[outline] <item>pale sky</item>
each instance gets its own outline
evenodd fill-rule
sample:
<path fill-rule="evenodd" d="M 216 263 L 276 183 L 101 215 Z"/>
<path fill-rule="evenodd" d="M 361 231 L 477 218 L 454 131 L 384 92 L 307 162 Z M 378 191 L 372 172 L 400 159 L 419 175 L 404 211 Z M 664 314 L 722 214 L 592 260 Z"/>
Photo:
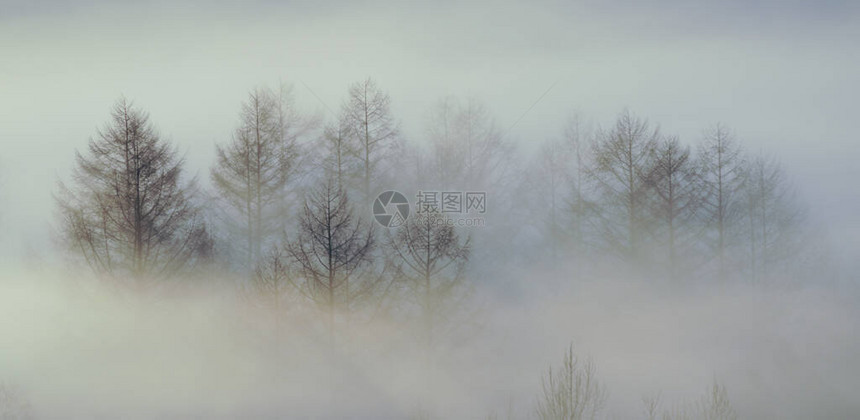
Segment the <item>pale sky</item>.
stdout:
<path fill-rule="evenodd" d="M 108 118 L 110 106 L 122 93 L 149 112 L 154 123 L 186 153 L 190 171 L 206 181 L 215 143 L 228 140 L 247 90 L 261 84 L 293 83 L 298 103 L 309 111 L 337 110 L 349 84 L 371 75 L 392 97 L 392 107 L 409 140 L 422 140 L 428 108 L 445 95 L 475 96 L 486 102 L 502 128 L 508 129 L 550 86 L 554 87 L 506 134 L 530 151 L 538 141 L 560 134 L 565 118 L 574 111 L 605 126 L 625 107 L 692 144 L 709 124 L 720 121 L 731 126 L 748 149 L 778 155 L 798 185 L 816 221 L 826 223 L 835 243 L 853 256 L 860 247 L 860 150 L 855 128 L 860 90 L 860 9 L 856 2 L 717 2 L 687 1 L 429 2 L 420 6 L 396 2 L 242 2 L 195 2 L 178 6 L 172 2 L 40 1 L 14 3 L 0 0 L 0 255 L 3 262 L 34 254 L 47 254 L 55 211 L 51 197 L 57 180 L 68 176 L 75 154 Z"/>

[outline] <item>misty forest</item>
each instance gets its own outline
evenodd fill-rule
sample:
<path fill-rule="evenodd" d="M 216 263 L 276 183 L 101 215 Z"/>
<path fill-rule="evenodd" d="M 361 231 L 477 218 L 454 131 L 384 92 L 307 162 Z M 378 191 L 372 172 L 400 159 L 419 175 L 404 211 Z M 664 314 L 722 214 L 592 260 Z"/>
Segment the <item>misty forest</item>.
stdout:
<path fill-rule="evenodd" d="M 725 114 L 686 114 L 685 105 L 658 113 L 620 95 L 593 113 L 587 102 L 555 90 L 554 80 L 542 80 L 500 117 L 498 96 L 430 89 L 425 102 L 412 101 L 403 89 L 389 90 L 387 73 L 363 67 L 333 81 L 335 95 L 320 95 L 287 67 L 241 84 L 239 95 L 214 95 L 183 103 L 202 108 L 217 100 L 231 115 L 204 118 L 187 108 L 169 106 L 133 84 L 87 99 L 88 115 L 26 117 L 30 124 L 75 124 L 85 129 L 53 131 L 51 145 L 30 154 L 16 154 L 14 131 L 0 131 L 0 226 L 43 216 L 45 246 L 19 252 L 4 250 L 0 297 L 0 419 L 75 418 L 357 418 L 380 419 L 698 419 L 855 418 L 860 415 L 856 276 L 833 239 L 793 166 L 784 163 L 781 143 L 747 139 L 780 136 L 779 121 L 735 125 Z M 14 162 L 57 151 L 47 189 L 9 188 L 26 177 Z M 3 214 L 18 201 L 42 194 L 47 212 Z M 205 130 L 204 139 L 189 147 L 189 126 Z M 671 114 L 692 118 L 677 131 Z M 394 85 L 423 83 L 396 79 Z"/>

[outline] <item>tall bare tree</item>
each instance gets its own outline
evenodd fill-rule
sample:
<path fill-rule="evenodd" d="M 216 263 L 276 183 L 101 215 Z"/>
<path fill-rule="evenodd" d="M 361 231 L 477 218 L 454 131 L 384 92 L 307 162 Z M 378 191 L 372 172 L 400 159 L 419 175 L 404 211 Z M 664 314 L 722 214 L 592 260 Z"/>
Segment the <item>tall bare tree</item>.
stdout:
<path fill-rule="evenodd" d="M 431 112 L 428 123 L 428 131 L 430 147 L 429 167 L 432 181 L 438 183 L 440 188 L 469 188 L 475 190 L 494 190 L 511 180 L 511 163 L 514 159 L 512 143 L 506 140 L 494 121 L 488 108 L 474 97 L 459 101 L 456 97 L 444 97 Z"/>
<path fill-rule="evenodd" d="M 287 252 L 295 268 L 295 284 L 300 292 L 317 306 L 328 314 L 329 333 L 334 336 L 336 315 L 339 310 L 346 314 L 355 302 L 371 293 L 376 283 L 374 278 L 363 275 L 362 269 L 371 264 L 371 252 L 375 245 L 373 229 L 354 216 L 346 193 L 343 188 L 338 188 L 332 179 L 317 188 L 307 197 L 303 212 L 299 220 L 298 236 L 287 245 Z"/>
<path fill-rule="evenodd" d="M 325 177 L 336 181 L 336 185 L 340 188 L 346 188 L 349 180 L 355 177 L 357 173 L 357 169 L 356 160 L 357 154 L 354 148 L 355 145 L 350 140 L 350 127 L 342 114 L 336 122 L 326 125 L 318 143 L 320 146 L 319 150 L 322 152 L 321 161 L 322 169 Z"/>
<path fill-rule="evenodd" d="M 705 132 L 704 140 L 699 147 L 699 162 L 703 191 L 703 211 L 705 219 L 710 229 L 716 236 L 711 245 L 715 252 L 718 264 L 718 271 L 721 278 L 726 276 L 726 252 L 740 216 L 740 198 L 738 193 L 742 183 L 744 163 L 744 157 L 740 146 L 728 127 L 723 124 L 716 124 Z"/>
<path fill-rule="evenodd" d="M 461 151 L 464 161 L 463 165 L 465 170 L 464 177 L 471 182 L 488 189 L 495 189 L 493 184 L 508 181 L 505 179 L 513 150 L 513 146 L 508 142 L 493 120 L 489 110 L 482 102 L 470 97 L 465 100 L 458 113 L 456 123 L 458 127 L 462 147 Z"/>
<path fill-rule="evenodd" d="M 241 108 L 239 125 L 234 132 L 232 140 L 228 144 L 216 146 L 217 161 L 211 172 L 211 178 L 220 200 L 223 204 L 228 224 L 246 244 L 245 265 L 248 270 L 253 269 L 273 234 L 280 231 L 287 216 L 289 185 L 297 175 L 300 156 L 297 138 L 315 126 L 315 120 L 305 117 L 297 111 L 289 88 L 282 85 L 278 92 L 264 87 L 252 90 Z"/>
<path fill-rule="evenodd" d="M 590 215 L 593 204 L 588 201 L 585 181 L 587 158 L 586 141 L 588 136 L 578 116 L 574 115 L 568 121 L 560 138 L 545 140 L 523 177 L 524 182 L 519 196 L 522 203 L 529 203 L 528 208 L 532 217 L 526 218 L 535 226 L 546 247 L 535 247 L 548 251 L 549 256 L 554 262 L 562 258 L 566 261 L 574 261 L 578 272 L 586 249 L 586 237 L 589 230 Z"/>
<path fill-rule="evenodd" d="M 697 212 L 701 204 L 701 196 L 697 173 L 688 147 L 681 145 L 677 137 L 668 137 L 660 140 L 654 151 L 652 166 L 647 178 L 649 187 L 652 192 L 649 196 L 653 218 L 659 231 L 656 236 L 662 241 L 666 251 L 670 278 L 674 280 L 678 273 L 679 249 L 689 249 L 693 247 L 697 233 L 696 222 Z"/>
<path fill-rule="evenodd" d="M 730 401 L 725 387 L 714 380 L 714 381 L 705 394 L 695 401 L 686 401 L 669 408 L 662 408 L 659 396 L 643 398 L 645 419 L 650 420 L 691 420 L 695 419 L 706 420 L 737 420 L 738 416 Z"/>
<path fill-rule="evenodd" d="M 743 192 L 746 197 L 746 216 L 749 248 L 748 257 L 751 277 L 754 281 L 767 279 L 771 268 L 774 263 L 787 260 L 791 256 L 795 255 L 800 246 L 801 233 L 800 228 L 804 215 L 802 209 L 797 205 L 793 188 L 777 160 L 759 155 L 749 161 L 744 172 Z"/>
<path fill-rule="evenodd" d="M 388 246 L 396 260 L 397 278 L 404 282 L 409 295 L 422 311 L 420 317 L 425 345 L 429 346 L 433 344 L 435 331 L 443 326 L 444 321 L 456 313 L 464 299 L 468 297 L 470 289 L 464 276 L 464 271 L 470 255 L 470 238 L 461 239 L 453 227 L 443 215 L 437 212 L 434 212 L 411 218 L 393 234 L 389 236 Z"/>
<path fill-rule="evenodd" d="M 522 180 L 516 167 L 517 161 L 513 143 L 504 136 L 488 107 L 475 98 L 458 99 L 454 97 L 445 97 L 432 109 L 427 122 L 427 127 L 429 150 L 419 158 L 419 165 L 425 168 L 421 179 L 424 190 L 486 192 L 486 201 L 495 211 L 489 209 L 481 216 L 487 225 L 497 225 L 498 229 L 484 230 L 472 236 L 473 243 L 480 244 L 473 248 L 473 255 L 481 261 L 501 260 L 522 257 L 521 248 L 509 247 L 487 247 L 479 245 L 484 241 L 503 245 L 512 232 L 522 229 L 521 222 L 526 215 L 514 212 L 527 212 L 517 194 Z M 491 263 L 475 269 L 493 268 Z M 508 212 L 500 209 L 510 209 L 515 211 Z"/>
<path fill-rule="evenodd" d="M 243 290 L 245 296 L 257 304 L 272 311 L 275 328 L 278 332 L 282 319 L 291 302 L 289 298 L 294 297 L 291 268 L 289 259 L 281 246 L 271 248 L 261 259 L 256 266 L 253 274 L 248 283 L 244 285 Z"/>
<path fill-rule="evenodd" d="M 590 360 L 582 360 L 575 355 L 571 346 L 565 353 L 562 366 L 557 369 L 550 367 L 542 381 L 542 391 L 538 398 L 536 413 L 538 420 L 575 420 L 594 419 L 604 408 L 607 396 L 607 391 L 597 378 L 595 364 Z"/>
<path fill-rule="evenodd" d="M 175 148 L 161 138 L 145 113 L 123 97 L 113 106 L 110 122 L 91 140 L 86 154 L 77 153 L 72 186 L 61 183 L 57 200 L 60 209 L 63 239 L 70 249 L 83 258 L 95 271 L 117 278 L 129 277 L 139 287 L 153 280 L 168 278 L 194 266 L 209 256 L 212 243 L 194 202 L 195 184 L 182 181 L 183 159 L 179 157 Z"/>
<path fill-rule="evenodd" d="M 350 135 L 351 149 L 356 154 L 360 164 L 360 175 L 361 183 L 359 187 L 363 204 L 369 205 L 375 184 L 385 173 L 384 158 L 392 153 L 396 149 L 399 130 L 390 111 L 390 97 L 372 79 L 368 79 L 354 84 L 350 87 L 347 100 L 343 107 L 344 122 Z"/>
<path fill-rule="evenodd" d="M 459 108 L 457 99 L 451 95 L 439 101 L 430 114 L 427 130 L 430 148 L 429 155 L 424 168 L 426 175 L 430 177 L 432 181 L 438 183 L 438 188 L 451 188 L 461 174 L 462 167 L 459 161 L 460 157 L 457 130 L 457 123 Z"/>
<path fill-rule="evenodd" d="M 638 259 L 641 255 L 647 222 L 647 214 L 644 201 L 647 193 L 647 179 L 651 165 L 651 159 L 659 137 L 659 130 L 651 128 L 648 122 L 633 115 L 628 111 L 624 111 L 618 117 L 613 128 L 599 132 L 593 147 L 594 162 L 589 170 L 589 176 L 596 189 L 601 207 L 601 236 L 610 250 L 629 260 Z"/>
<path fill-rule="evenodd" d="M 590 215 L 593 204 L 588 197 L 586 189 L 586 167 L 589 157 L 587 153 L 588 135 L 579 116 L 574 114 L 568 121 L 564 131 L 564 143 L 568 152 L 569 169 L 567 173 L 568 178 L 567 182 L 570 193 L 567 198 L 567 206 L 569 213 L 570 240 L 573 252 L 577 261 L 577 269 L 581 268 L 581 256 L 586 251 L 587 241 L 588 223 L 591 219 Z"/>
<path fill-rule="evenodd" d="M 563 226 L 563 215 L 569 201 L 570 187 L 568 183 L 571 179 L 570 173 L 574 168 L 570 165 L 571 152 L 563 140 L 555 139 L 549 139 L 542 143 L 537 154 L 529 164 L 529 168 L 523 178 L 522 193 L 523 202 L 529 203 L 533 218 L 527 219 L 529 224 L 535 228 L 537 234 L 541 239 L 541 244 L 537 247 L 542 257 L 546 257 L 552 264 L 556 264 L 561 256 L 562 250 L 568 237 Z"/>

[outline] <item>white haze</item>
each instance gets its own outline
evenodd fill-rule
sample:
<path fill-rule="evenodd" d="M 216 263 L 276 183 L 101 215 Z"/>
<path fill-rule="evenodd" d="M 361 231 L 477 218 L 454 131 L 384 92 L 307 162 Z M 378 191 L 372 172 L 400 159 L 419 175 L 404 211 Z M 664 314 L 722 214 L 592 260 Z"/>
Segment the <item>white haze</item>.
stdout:
<path fill-rule="evenodd" d="M 851 2 L 825 2 L 815 8 L 796 2 L 653 2 L 514 2 L 424 5 L 338 2 L 330 6 L 259 1 L 242 6 L 221 2 L 178 5 L 166 2 L 0 2 L 0 381 L 17 388 L 41 418 L 405 418 L 425 410 L 441 418 L 479 418 L 511 408 L 521 417 L 532 413 L 542 374 L 572 342 L 577 354 L 592 357 L 609 392 L 607 418 L 641 418 L 642 397 L 660 394 L 668 404 L 697 398 L 714 378 L 725 385 L 741 419 L 856 418 L 860 412 L 860 306 L 854 281 L 860 265 L 860 160 L 855 117 L 860 89 L 860 13 Z M 291 82 L 301 108 L 332 118 L 350 83 L 371 76 L 391 95 L 393 111 L 409 141 L 422 142 L 429 108 L 444 95 L 469 95 L 482 99 L 526 155 L 542 140 L 559 135 L 573 110 L 603 126 L 626 107 L 692 144 L 712 122 L 728 122 L 748 149 L 779 155 L 809 209 L 810 221 L 833 260 L 833 270 L 790 287 L 656 288 L 624 273 L 608 272 L 574 283 L 569 272 L 522 267 L 494 281 L 511 289 L 482 284 L 476 292 L 482 305 L 476 325 L 438 354 L 426 355 L 416 344 L 408 325 L 386 320 L 354 327 L 336 355 L 302 309 L 293 310 L 275 335 L 272 315 L 241 300 L 229 284 L 195 285 L 157 297 L 115 291 L 84 272 L 70 272 L 53 240 L 55 182 L 68 176 L 76 150 L 83 150 L 121 93 L 149 112 L 155 125 L 185 153 L 190 169 L 205 187 L 216 144 L 227 140 L 236 123 L 239 105 L 253 86 Z"/>
<path fill-rule="evenodd" d="M 732 403 L 743 418 L 852 418 L 860 409 L 856 394 L 860 373 L 855 357 L 860 348 L 855 299 L 816 287 L 775 293 L 751 287 L 736 287 L 717 292 L 672 292 L 609 276 L 572 286 L 551 275 L 539 275 L 542 284 L 518 300 L 501 302 L 486 292 L 481 327 L 442 351 L 429 356 L 414 342 L 407 325 L 394 322 L 363 323 L 345 334 L 340 347 L 332 354 L 324 331 L 314 331 L 300 309 L 292 311 L 276 335 L 271 314 L 235 298 L 235 290 L 212 286 L 187 288 L 182 294 L 155 298 L 118 293 L 88 279 L 42 270 L 7 274 L 0 297 L 3 310 L 0 371 L 32 402 L 36 416 L 51 418 L 402 418 L 425 411 L 441 418 L 481 418 L 492 412 L 503 415 L 510 409 L 520 417 L 532 411 L 544 369 L 556 364 L 571 341 L 579 355 L 592 357 L 609 392 L 607 418 L 638 418 L 642 410 L 641 397 L 659 395 L 668 402 L 696 399 L 714 378 L 727 386 Z"/>

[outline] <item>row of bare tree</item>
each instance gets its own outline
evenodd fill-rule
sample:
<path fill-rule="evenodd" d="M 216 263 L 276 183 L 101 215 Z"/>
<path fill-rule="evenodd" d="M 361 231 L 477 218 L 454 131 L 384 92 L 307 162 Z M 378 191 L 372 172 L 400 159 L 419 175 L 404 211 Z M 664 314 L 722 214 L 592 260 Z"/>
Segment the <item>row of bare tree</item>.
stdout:
<path fill-rule="evenodd" d="M 697 273 L 716 273 L 721 278 L 745 272 L 752 279 L 766 278 L 774 265 L 796 254 L 801 242 L 802 215 L 786 177 L 776 160 L 745 153 L 727 126 L 715 125 L 694 150 L 626 111 L 609 128 L 589 130 L 576 118 L 567 126 L 562 139 L 545 141 L 533 162 L 522 166 L 514 145 L 498 127 L 487 108 L 474 99 L 444 98 L 430 114 L 426 139 L 421 146 L 406 144 L 391 111 L 389 96 L 370 79 L 352 85 L 338 113 L 324 125 L 322 116 L 300 112 L 288 87 L 253 89 L 242 106 L 233 136 L 217 146 L 210 191 L 201 191 L 196 181 L 183 178 L 183 161 L 175 147 L 161 137 L 146 113 L 123 98 L 114 105 L 109 122 L 90 141 L 88 150 L 76 155 L 77 164 L 70 183 L 61 183 L 57 194 L 63 237 L 68 247 L 98 273 L 142 288 L 199 273 L 204 266 L 234 273 L 243 289 L 276 306 L 297 295 L 327 311 L 333 329 L 337 313 L 349 314 L 359 307 L 387 308 L 393 299 L 419 311 L 428 339 L 448 310 L 445 304 L 461 300 L 469 288 L 463 273 L 468 261 L 484 274 L 535 258 L 586 269 L 597 261 L 623 261 L 652 275 L 678 280 Z M 376 194 L 386 190 L 485 191 L 491 205 L 485 216 L 488 228 L 464 232 L 442 222 L 443 214 L 409 219 L 404 227 L 374 229 L 369 205 Z"/>
<path fill-rule="evenodd" d="M 609 390 L 599 378 L 596 365 L 591 359 L 576 355 L 571 345 L 565 353 L 560 365 L 550 366 L 543 376 L 534 408 L 525 412 L 516 412 L 512 403 L 502 412 L 493 412 L 485 418 L 489 420 L 503 419 L 574 420 L 590 420 L 613 417 L 607 411 L 607 403 L 609 399 Z M 736 420 L 740 417 L 729 399 L 727 388 L 715 379 L 707 388 L 705 394 L 692 401 L 682 401 L 665 404 L 660 395 L 642 397 L 643 407 L 642 418 L 649 420 Z M 412 417 L 416 419 L 428 419 L 433 418 L 429 413 Z"/>
<path fill-rule="evenodd" d="M 607 255 L 655 275 L 675 280 L 709 272 L 715 278 L 745 276 L 753 280 L 768 278 L 771 268 L 797 254 L 803 238 L 803 212 L 796 199 L 794 190 L 777 160 L 765 156 L 746 153 L 728 127 L 720 123 L 709 128 L 694 149 L 672 136 L 662 134 L 659 129 L 625 111 L 618 116 L 613 127 L 590 131 L 577 119 L 571 119 L 562 139 L 546 141 L 531 166 L 523 194 L 542 205 L 533 225 L 543 238 L 551 259 L 568 258 L 582 266 L 597 255 Z"/>
<path fill-rule="evenodd" d="M 601 417 L 605 409 L 608 396 L 607 388 L 600 382 L 594 362 L 590 359 L 577 356 L 571 347 L 566 351 L 561 365 L 549 368 L 543 377 L 535 411 L 538 420 L 592 420 Z M 707 389 L 706 394 L 695 401 L 677 403 L 665 408 L 659 395 L 643 398 L 644 416 L 647 420 L 686 420 L 690 419 L 715 420 L 737 420 L 738 416 L 729 399 L 726 388 L 715 380 Z M 509 414 L 508 418 L 514 417 Z"/>
<path fill-rule="evenodd" d="M 437 213 L 411 219 L 395 232 L 374 230 L 368 205 L 392 166 L 385 160 L 399 150 L 398 130 L 389 110 L 389 97 L 370 80 L 352 85 L 337 120 L 319 131 L 319 118 L 298 113 L 289 88 L 252 90 L 242 105 L 238 125 L 229 141 L 217 146 L 217 160 L 211 171 L 212 194 L 200 191 L 195 180 L 182 180 L 183 161 L 174 147 L 162 139 L 145 113 L 123 98 L 114 105 L 110 122 L 90 141 L 88 153 L 77 155 L 77 165 L 71 185 L 61 183 L 58 198 L 65 244 L 100 275 L 141 289 L 217 269 L 233 273 L 245 295 L 278 309 L 298 296 L 327 314 L 329 329 L 334 334 L 337 316 L 346 324 L 364 308 L 368 314 L 390 309 L 392 300 L 417 314 L 425 340 L 431 342 L 434 331 L 446 324 L 448 303 L 469 295 L 463 273 L 471 251 L 469 236 L 460 234 Z M 358 212 L 354 201 L 369 211 Z"/>

